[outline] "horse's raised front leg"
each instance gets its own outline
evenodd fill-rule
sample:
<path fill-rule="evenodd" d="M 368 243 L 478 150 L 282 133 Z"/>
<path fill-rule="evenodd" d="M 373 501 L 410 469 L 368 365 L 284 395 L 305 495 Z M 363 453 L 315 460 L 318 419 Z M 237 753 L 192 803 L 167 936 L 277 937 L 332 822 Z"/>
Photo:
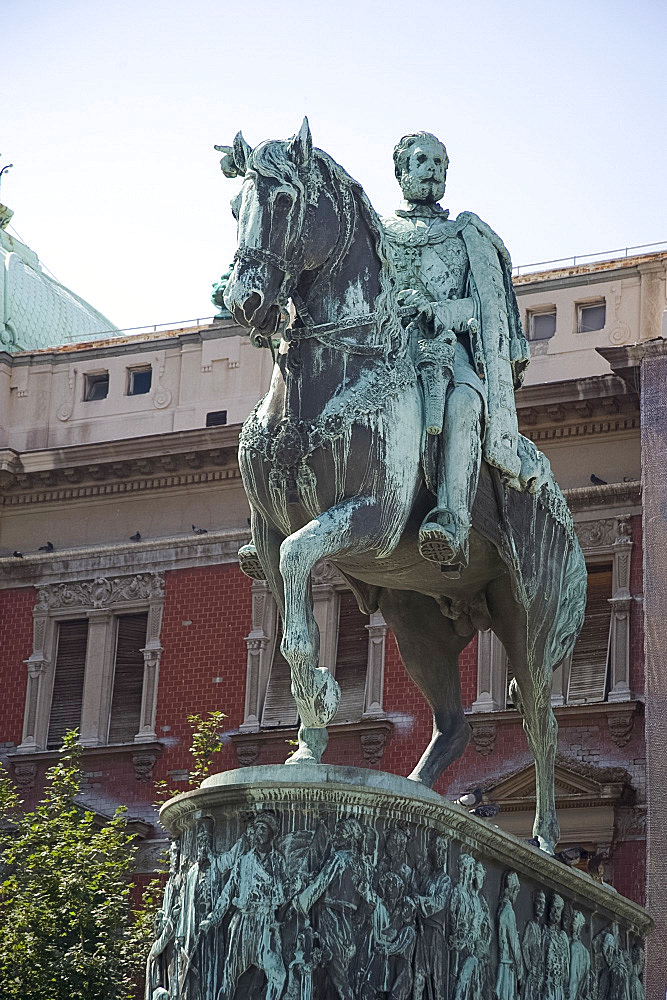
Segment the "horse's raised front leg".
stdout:
<path fill-rule="evenodd" d="M 529 746 L 535 760 L 536 786 L 536 811 L 532 834 L 538 839 L 541 848 L 552 855 L 560 838 L 555 802 L 554 773 L 558 727 L 551 705 L 552 671 L 545 666 L 543 639 L 539 636 L 526 636 L 525 613 L 513 600 L 509 586 L 501 581 L 494 581 L 487 590 L 487 601 L 491 614 L 494 630 L 504 646 L 514 673 L 514 679 L 510 688 L 510 695 L 523 718 L 523 724 Z"/>
<path fill-rule="evenodd" d="M 430 704 L 433 714 L 433 733 L 431 741 L 409 777 L 430 787 L 450 764 L 462 755 L 470 739 L 471 731 L 462 709 L 458 661 L 460 653 L 471 640 L 473 635 L 462 637 L 455 632 L 451 620 L 443 616 L 434 598 L 414 592 L 393 590 L 382 590 L 379 599 L 380 608 L 387 623 L 396 637 L 403 662 L 409 675 Z"/>
<path fill-rule="evenodd" d="M 284 540 L 280 549 L 280 566 L 285 598 L 284 632 L 281 650 L 291 669 L 292 689 L 301 721 L 298 749 L 286 763 L 319 762 L 327 743 L 326 727 L 336 713 L 340 698 L 340 688 L 328 669 L 318 667 L 319 647 L 319 632 L 313 613 L 309 583 L 312 566 L 320 559 L 348 553 L 370 550 L 377 546 L 383 521 L 380 505 L 373 499 L 361 497 L 344 501 L 316 518 Z"/>

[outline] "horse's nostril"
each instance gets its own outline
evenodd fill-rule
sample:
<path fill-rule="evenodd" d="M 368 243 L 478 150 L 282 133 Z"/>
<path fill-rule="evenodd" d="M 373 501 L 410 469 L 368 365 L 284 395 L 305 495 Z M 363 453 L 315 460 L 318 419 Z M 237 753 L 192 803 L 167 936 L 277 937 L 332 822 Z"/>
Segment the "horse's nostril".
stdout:
<path fill-rule="evenodd" d="M 253 291 L 246 300 L 243 307 L 246 320 L 250 322 L 262 303 L 262 296 L 257 292 Z"/>

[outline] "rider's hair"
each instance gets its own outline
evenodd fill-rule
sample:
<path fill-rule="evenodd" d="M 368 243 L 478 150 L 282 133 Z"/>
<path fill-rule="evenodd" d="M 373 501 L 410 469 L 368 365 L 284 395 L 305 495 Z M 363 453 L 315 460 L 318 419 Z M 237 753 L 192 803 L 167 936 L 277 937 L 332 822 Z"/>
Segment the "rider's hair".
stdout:
<path fill-rule="evenodd" d="M 433 141 L 442 147 L 445 171 L 450 163 L 444 143 L 433 134 L 429 132 L 420 131 L 403 136 L 396 145 L 393 152 L 393 156 L 396 176 L 399 180 L 407 162 L 410 152 L 411 147 L 417 142 L 426 140 Z"/>

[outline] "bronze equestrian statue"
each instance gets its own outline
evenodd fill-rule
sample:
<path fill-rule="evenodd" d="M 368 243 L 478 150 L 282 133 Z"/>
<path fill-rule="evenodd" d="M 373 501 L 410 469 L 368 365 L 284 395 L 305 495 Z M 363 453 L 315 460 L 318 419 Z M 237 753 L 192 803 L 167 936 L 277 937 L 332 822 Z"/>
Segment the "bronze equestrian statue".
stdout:
<path fill-rule="evenodd" d="M 224 174 L 245 177 L 232 209 L 238 221 L 238 249 L 224 295 L 225 305 L 258 345 L 271 346 L 280 337 L 270 389 L 243 424 L 238 456 L 251 511 L 252 543 L 239 552 L 242 569 L 267 580 L 285 621 L 281 651 L 291 666 L 292 688 L 300 716 L 299 748 L 289 761 L 320 761 L 340 694 L 333 675 L 318 665 L 319 634 L 312 610 L 309 573 L 318 559 L 328 558 L 346 578 L 366 614 L 379 609 L 396 636 L 405 667 L 433 709 L 433 737 L 410 777 L 429 786 L 466 748 L 471 733 L 461 705 L 458 657 L 479 629 L 492 629 L 503 643 L 514 673 L 511 689 L 536 761 L 537 803 L 534 831 L 544 849 L 552 852 L 559 836 L 552 781 L 558 728 L 551 707 L 552 672 L 572 650 L 584 617 L 587 573 L 569 512 L 546 459 L 518 430 L 514 396 L 529 358 L 512 287 L 510 257 L 497 235 L 472 212 L 451 221 L 440 207 L 448 160 L 443 144 L 427 132 L 404 137 L 395 148 L 395 169 L 406 200 L 395 216 L 381 222 L 360 185 L 326 153 L 313 147 L 307 120 L 290 141 L 267 141 L 251 149 L 239 132 L 232 147 L 220 147 Z M 286 323 L 288 298 L 292 304 L 292 322 Z"/>

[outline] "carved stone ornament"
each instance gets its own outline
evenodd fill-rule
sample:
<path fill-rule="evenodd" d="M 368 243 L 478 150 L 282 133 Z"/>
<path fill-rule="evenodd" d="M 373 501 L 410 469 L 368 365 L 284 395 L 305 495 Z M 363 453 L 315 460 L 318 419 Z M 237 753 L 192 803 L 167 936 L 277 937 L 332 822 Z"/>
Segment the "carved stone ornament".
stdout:
<path fill-rule="evenodd" d="M 260 747 L 258 742 L 252 741 L 239 741 L 236 745 L 236 751 L 239 762 L 242 767 L 247 767 L 257 762 L 260 752 Z"/>
<path fill-rule="evenodd" d="M 612 742 L 619 748 L 625 747 L 631 739 L 634 722 L 634 709 L 627 712 L 609 712 L 607 718 L 608 726 Z"/>
<path fill-rule="evenodd" d="M 617 523 L 615 518 L 602 518 L 588 521 L 579 521 L 574 524 L 581 548 L 585 550 L 593 548 L 611 548 L 617 536 Z"/>
<path fill-rule="evenodd" d="M 147 965 L 147 997 L 193 1000 L 436 1000 L 635 1000 L 641 993 L 608 992 L 604 969 L 623 970 L 641 991 L 643 937 L 652 921 L 641 907 L 441 798 L 435 793 L 392 775 L 343 767 L 294 765 L 287 780 L 284 765 L 229 771 L 207 779 L 203 788 L 171 800 L 161 811 L 161 822 L 172 834 L 170 873 Z"/>
<path fill-rule="evenodd" d="M 14 779 L 19 788 L 28 789 L 33 787 L 37 773 L 37 765 L 34 761 L 13 761 L 12 766 Z"/>
<path fill-rule="evenodd" d="M 474 716 L 469 718 L 469 722 L 472 730 L 472 741 L 475 751 L 483 756 L 489 756 L 494 752 L 497 733 L 497 727 L 495 721 L 481 720 L 476 720 Z"/>
<path fill-rule="evenodd" d="M 146 573 L 133 576 L 108 578 L 100 576 L 94 580 L 42 585 L 37 587 L 38 595 L 34 613 L 47 612 L 64 608 L 83 607 L 102 608 L 113 604 L 140 601 L 162 600 L 164 596 L 164 575 L 157 573 Z"/>
<path fill-rule="evenodd" d="M 360 739 L 364 758 L 370 766 L 378 765 L 381 761 L 383 756 L 388 736 L 389 728 L 378 727 L 361 732 Z"/>
<path fill-rule="evenodd" d="M 133 753 L 132 758 L 134 768 L 135 776 L 138 781 L 147 783 L 151 781 L 153 776 L 153 769 L 159 755 L 159 751 L 155 750 L 142 750 Z"/>

